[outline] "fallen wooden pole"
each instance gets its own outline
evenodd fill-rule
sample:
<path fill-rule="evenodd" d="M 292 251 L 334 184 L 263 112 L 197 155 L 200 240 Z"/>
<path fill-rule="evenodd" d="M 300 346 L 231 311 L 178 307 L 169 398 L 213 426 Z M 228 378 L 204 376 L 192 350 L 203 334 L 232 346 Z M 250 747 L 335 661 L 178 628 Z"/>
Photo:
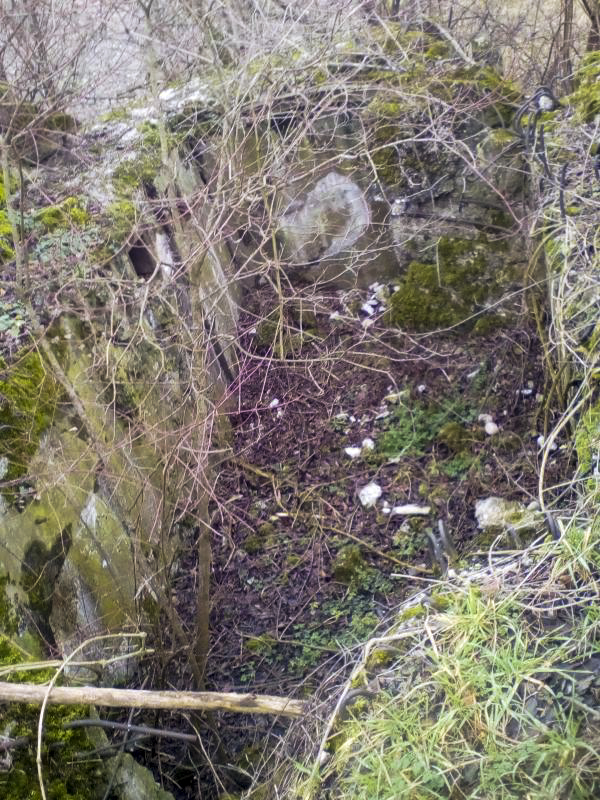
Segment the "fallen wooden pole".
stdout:
<path fill-rule="evenodd" d="M 171 709 L 220 710 L 233 712 L 280 715 L 290 717 L 302 716 L 306 710 L 307 704 L 302 701 L 277 696 L 233 693 L 135 690 L 87 687 L 52 687 L 47 702 L 51 704 L 80 705 L 90 705 L 112 707 Z M 23 702 L 41 705 L 48 691 L 43 685 L 0 682 L 0 702 Z"/>

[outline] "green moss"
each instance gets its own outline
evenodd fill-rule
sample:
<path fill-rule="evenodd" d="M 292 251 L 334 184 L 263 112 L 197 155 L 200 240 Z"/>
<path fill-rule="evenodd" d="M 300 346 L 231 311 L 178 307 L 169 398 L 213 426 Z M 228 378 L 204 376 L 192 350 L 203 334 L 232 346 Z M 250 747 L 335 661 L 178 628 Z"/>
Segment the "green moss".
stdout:
<path fill-rule="evenodd" d="M 481 316 L 479 316 L 472 331 L 475 335 L 486 336 L 496 331 L 510 327 L 511 323 L 510 318 L 504 315 L 491 313 Z"/>
<path fill-rule="evenodd" d="M 423 52 L 440 40 L 435 36 L 422 30 L 407 30 L 404 24 L 387 19 L 383 26 L 370 28 L 369 33 L 370 39 L 376 41 L 384 52 L 389 55 L 400 55 L 403 59 L 407 51 L 411 51 L 418 58 L 417 51 Z"/>
<path fill-rule="evenodd" d="M 1 176 L 0 179 L 0 264 L 10 261 L 15 257 L 12 238 L 12 230 L 6 210 L 6 192 Z M 10 192 L 16 188 L 16 184 L 10 187 Z"/>
<path fill-rule="evenodd" d="M 568 205 L 565 210 L 566 215 L 571 217 L 580 215 L 584 211 L 584 207 L 580 205 Z"/>
<path fill-rule="evenodd" d="M 131 108 L 117 108 L 105 113 L 101 117 L 102 122 L 118 122 L 132 119 L 131 118 Z"/>
<path fill-rule="evenodd" d="M 54 112 L 45 118 L 44 123 L 45 130 L 54 131 L 61 131 L 67 133 L 76 130 L 77 126 L 77 122 L 73 116 L 64 112 Z"/>
<path fill-rule="evenodd" d="M 437 60 L 449 58 L 452 54 L 450 46 L 446 41 L 436 40 L 429 46 L 425 52 L 425 58 L 433 60 Z"/>
<path fill-rule="evenodd" d="M 464 125 L 477 129 L 483 126 L 504 131 L 508 128 L 521 99 L 521 94 L 513 83 L 505 79 L 491 66 L 470 66 L 462 64 L 458 68 L 447 43 L 435 37 L 424 35 L 424 54 L 416 52 L 413 44 L 409 70 L 403 71 L 374 70 L 367 73 L 367 78 L 381 86 L 381 90 L 371 101 L 366 111 L 366 122 L 370 126 L 371 156 L 380 180 L 390 186 L 402 184 L 402 167 L 410 167 L 410 159 L 417 159 L 417 167 L 422 167 L 421 161 L 426 164 L 431 177 L 445 172 L 444 167 L 447 157 L 441 159 L 438 151 L 431 157 L 431 146 L 426 142 L 419 142 L 412 127 L 421 130 L 424 116 L 436 115 L 438 102 L 456 105 L 458 112 L 455 123 L 457 136 L 464 136 Z M 450 58 L 448 69 L 444 72 L 426 63 Z M 514 141 L 514 135 L 506 131 L 505 144 Z M 465 115 L 460 114 L 461 107 L 465 109 Z"/>
<path fill-rule="evenodd" d="M 8 238 L 12 236 L 12 229 L 6 211 L 0 211 L 0 237 L 4 238 Z"/>
<path fill-rule="evenodd" d="M 119 246 L 128 238 L 134 227 L 136 219 L 136 210 L 132 201 L 127 199 L 120 199 L 108 205 L 104 210 L 103 215 L 106 221 L 109 232 L 109 240 Z M 111 252 L 105 254 L 109 258 L 101 260 L 109 260 L 113 253 Z"/>
<path fill-rule="evenodd" d="M 321 85 L 325 84 L 329 77 L 329 75 L 327 71 L 321 68 L 319 68 L 313 73 L 312 77 L 312 81 L 317 85 Z"/>
<path fill-rule="evenodd" d="M 272 311 L 269 315 L 264 318 L 259 324 L 256 329 L 255 342 L 258 347 L 263 348 L 269 348 L 273 346 L 277 338 L 279 329 L 278 316 L 277 311 Z"/>
<path fill-rule="evenodd" d="M 272 537 L 276 533 L 276 529 L 272 522 L 264 522 L 259 525 L 257 530 L 258 534 L 264 538 Z"/>
<path fill-rule="evenodd" d="M 365 664 L 366 669 L 369 674 L 380 671 L 381 669 L 390 665 L 396 658 L 397 654 L 394 650 L 383 648 L 376 648 L 371 651 L 368 657 Z"/>
<path fill-rule="evenodd" d="M 368 568 L 359 546 L 352 544 L 341 549 L 338 553 L 334 561 L 332 569 L 333 576 L 336 581 L 343 584 L 357 586 L 362 582 L 368 572 Z"/>
<path fill-rule="evenodd" d="M 123 161 L 113 174 L 113 183 L 118 193 L 125 197 L 132 197 L 135 190 L 145 184 L 153 184 L 160 169 L 161 163 L 160 153 L 152 152 L 147 152 L 140 155 L 137 159 Z"/>
<path fill-rule="evenodd" d="M 5 263 L 10 261 L 14 259 L 15 253 L 11 246 L 0 237 L 0 263 Z"/>
<path fill-rule="evenodd" d="M 568 99 L 569 104 L 575 107 L 578 120 L 585 123 L 594 121 L 596 115 L 600 113 L 600 51 L 585 53 L 576 79 L 577 83 L 576 91 Z"/>
<path fill-rule="evenodd" d="M 0 577 L 0 632 L 5 635 L 9 636 L 13 636 L 17 633 L 18 625 L 18 619 L 15 613 L 13 604 L 10 600 L 7 590 L 9 582 L 9 577 L 6 575 Z M 2 660 L 6 656 L 7 650 L 7 645 L 4 637 L 0 635 L 0 663 L 7 663 Z"/>
<path fill-rule="evenodd" d="M 121 200 L 132 198 L 136 190 L 145 185 L 154 185 L 162 165 L 162 160 L 160 134 L 158 128 L 150 123 L 144 122 L 140 128 L 142 140 L 135 158 L 123 160 L 113 173 L 113 184 Z M 175 144 L 171 140 L 170 145 Z"/>
<path fill-rule="evenodd" d="M 241 548 L 250 555 L 254 555 L 261 552 L 264 549 L 265 543 L 261 536 L 254 534 L 249 534 L 241 544 Z"/>
<path fill-rule="evenodd" d="M 452 291 L 440 282 L 440 276 L 436 265 L 411 262 L 406 277 L 401 286 L 390 298 L 390 309 L 387 319 L 392 326 L 424 331 L 457 325 L 465 321 L 470 312 L 470 305 L 458 296 L 453 296 Z M 463 276 L 467 278 L 468 270 Z M 474 278 L 480 277 L 476 274 Z"/>
<path fill-rule="evenodd" d="M 438 241 L 436 259 L 433 263 L 411 262 L 401 286 L 390 298 L 387 320 L 388 324 L 406 329 L 425 331 L 449 327 L 459 327 L 463 330 L 471 330 L 477 322 L 473 317 L 489 296 L 507 276 L 499 272 L 488 275 L 488 260 L 495 249 L 506 246 L 489 241 L 485 235 L 480 235 L 477 239 L 443 236 Z"/>
<path fill-rule="evenodd" d="M 470 88 L 478 98 L 487 101 L 480 114 L 481 121 L 490 127 L 509 127 L 517 107 L 522 100 L 522 95 L 515 83 L 505 78 L 495 69 L 486 65 L 482 66 L 478 65 L 470 66 L 463 65 L 449 73 L 444 79 L 447 85 L 452 89 L 454 94 L 459 87 Z"/>
<path fill-rule="evenodd" d="M 430 600 L 430 604 L 433 610 L 440 612 L 446 611 L 456 603 L 455 598 L 444 593 L 433 590 Z"/>
<path fill-rule="evenodd" d="M 440 469 L 443 474 L 452 479 L 461 478 L 465 475 L 476 461 L 476 456 L 473 455 L 467 452 L 460 452 L 451 459 L 441 464 Z M 434 490 L 436 496 L 440 494 Z"/>
<path fill-rule="evenodd" d="M 35 220 L 44 227 L 47 232 L 51 232 L 62 229 L 68 229 L 72 227 L 83 227 L 89 223 L 91 218 L 89 213 L 84 209 L 82 199 L 75 197 L 68 197 L 64 201 L 57 205 L 47 207 L 36 213 Z"/>
<path fill-rule="evenodd" d="M 575 435 L 575 446 L 578 458 L 579 468 L 582 474 L 586 474 L 590 472 L 594 463 L 594 457 L 600 450 L 600 404 L 593 406 L 584 414 L 579 423 Z"/>
<path fill-rule="evenodd" d="M 419 604 L 412 606 L 401 613 L 398 618 L 399 623 L 406 622 L 425 616 L 426 612 L 425 606 L 421 602 Z"/>
<path fill-rule="evenodd" d="M 39 354 L 34 351 L 22 351 L 10 365 L 0 358 L 0 458 L 5 459 L 6 467 L 3 477 L 7 481 L 15 480 L 26 473 L 28 463 L 32 455 L 36 452 L 41 434 L 52 422 L 60 395 L 58 384 L 49 373 Z"/>
<path fill-rule="evenodd" d="M 377 438 L 376 455 L 382 459 L 393 458 L 401 455 L 422 456 L 439 435 L 440 430 L 451 423 L 453 418 L 470 419 L 473 414 L 465 408 L 461 401 L 450 397 L 440 404 L 429 405 L 416 398 L 408 403 L 398 404 L 382 422 L 383 431 Z M 427 492 L 431 491 L 427 486 Z"/>
<path fill-rule="evenodd" d="M 449 421 L 439 431 L 437 435 L 437 441 L 443 443 L 451 452 L 459 453 L 465 450 L 468 446 L 469 442 L 472 438 L 464 426 L 455 421 Z"/>
<path fill-rule="evenodd" d="M 395 186 L 402 184 L 403 176 L 402 167 L 397 147 L 399 143 L 412 137 L 412 133 L 405 123 L 400 124 L 399 120 L 407 120 L 418 111 L 416 101 L 411 103 L 401 99 L 395 91 L 381 91 L 371 102 L 368 107 L 368 113 L 372 118 L 373 128 L 371 137 L 373 144 L 371 155 L 379 179 L 388 186 Z"/>
<path fill-rule="evenodd" d="M 37 539 L 31 542 L 24 554 L 22 568 L 21 584 L 28 597 L 28 606 L 31 611 L 36 628 L 46 640 L 51 640 L 52 636 L 51 627 L 49 621 L 52 608 L 52 599 L 56 580 L 61 570 L 71 543 L 71 525 L 57 536 L 51 546 L 47 547 L 43 541 Z"/>
<path fill-rule="evenodd" d="M 270 655 L 273 649 L 277 645 L 277 641 L 272 635 L 265 633 L 258 636 L 254 636 L 250 637 L 244 641 L 244 645 L 245 649 L 252 653 L 258 654 L 267 657 Z"/>
<path fill-rule="evenodd" d="M 48 800 L 89 800 L 102 797 L 105 783 L 100 759 L 89 759 L 79 763 L 76 754 L 91 749 L 84 729 L 63 730 L 64 723 L 89 716 L 87 706 L 49 706 L 45 711 L 42 753 L 44 779 Z M 0 709 L 0 729 L 3 734 L 13 737 L 29 737 L 30 746 L 11 750 L 12 764 L 9 771 L 0 770 L 0 796 L 5 800 L 39 800 L 40 796 L 37 775 L 35 746 L 40 706 L 19 703 L 3 705 Z M 10 673 L 2 679 L 12 682 L 46 683 L 53 675 L 53 670 L 21 670 Z M 0 665 L 5 666 L 20 664 L 26 660 L 22 652 L 4 636 L 0 636 Z"/>
<path fill-rule="evenodd" d="M 515 144 L 517 137 L 513 129 L 495 128 L 488 133 L 487 140 L 492 147 L 503 148 Z M 504 212 L 511 220 L 512 218 L 508 212 Z"/>

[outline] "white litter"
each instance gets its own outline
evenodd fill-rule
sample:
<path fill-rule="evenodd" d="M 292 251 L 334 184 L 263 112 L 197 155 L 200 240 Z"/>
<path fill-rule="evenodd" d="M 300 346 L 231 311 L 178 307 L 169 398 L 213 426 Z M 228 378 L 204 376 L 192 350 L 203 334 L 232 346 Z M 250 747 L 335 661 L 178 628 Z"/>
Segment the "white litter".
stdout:
<path fill-rule="evenodd" d="M 358 494 L 361 504 L 366 508 L 374 506 L 382 494 L 382 489 L 377 483 L 371 482 L 361 489 Z"/>
<path fill-rule="evenodd" d="M 372 450 L 375 448 L 375 444 L 374 440 L 369 437 L 366 437 L 362 442 L 362 449 L 367 450 Z"/>
<path fill-rule="evenodd" d="M 391 515 L 420 516 L 428 516 L 431 512 L 431 506 L 419 506 L 415 504 L 405 504 L 407 505 L 394 506 L 391 510 Z"/>
<path fill-rule="evenodd" d="M 499 432 L 499 428 L 493 421 L 489 421 L 485 423 L 485 433 L 490 436 L 497 434 Z"/>
<path fill-rule="evenodd" d="M 272 409 L 276 408 L 279 404 L 279 402 L 280 402 L 278 398 L 274 398 L 269 404 L 269 408 Z"/>
<path fill-rule="evenodd" d="M 344 448 L 344 452 L 352 459 L 358 458 L 362 451 L 360 447 L 354 446 L 351 446 Z"/>

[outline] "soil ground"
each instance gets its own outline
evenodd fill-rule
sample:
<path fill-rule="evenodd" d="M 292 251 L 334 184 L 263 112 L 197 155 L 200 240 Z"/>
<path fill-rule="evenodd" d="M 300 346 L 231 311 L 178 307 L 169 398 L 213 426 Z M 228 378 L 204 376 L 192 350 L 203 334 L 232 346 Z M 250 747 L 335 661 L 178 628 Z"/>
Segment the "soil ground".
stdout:
<path fill-rule="evenodd" d="M 213 530 L 212 647 L 208 666 L 207 689 L 310 697 L 323 682 L 340 683 L 353 652 L 403 599 L 440 574 L 428 541 L 441 519 L 462 558 L 489 549 L 493 540 L 483 540 L 474 516 L 475 500 L 493 495 L 527 504 L 537 498 L 539 436 L 551 421 L 544 416 L 544 381 L 539 342 L 525 314 L 521 326 L 484 336 L 467 336 L 459 330 L 417 337 L 388 329 L 383 312 L 368 318 L 358 310 L 369 293 L 360 291 L 297 296 L 280 311 L 270 291 L 255 293 L 240 321 L 241 373 L 230 391 L 231 455 L 219 465 L 211 506 Z M 285 732 L 285 721 L 223 715 L 216 725 L 237 783 L 254 770 L 257 753 L 262 753 Z M 190 617 L 195 600 L 193 556 L 184 561 L 174 588 L 182 615 Z M 558 485 L 571 455 L 566 447 L 557 449 L 548 466 L 545 485 Z M 431 507 L 426 517 L 383 514 L 383 500 L 391 506 L 410 504 Z M 370 481 L 379 484 L 383 493 L 375 508 L 363 507 L 357 493 Z M 192 784 L 165 785 L 179 797 L 193 797 L 209 773 L 201 768 Z M 359 446 L 368 437 L 376 446 L 352 460 L 344 448 Z M 486 435 L 480 414 L 491 414 L 500 432 Z M 175 778 L 173 753 L 164 764 L 165 773 Z M 495 542 L 495 547 L 512 547 L 512 542 Z M 220 777 L 227 783 L 228 769 Z"/>

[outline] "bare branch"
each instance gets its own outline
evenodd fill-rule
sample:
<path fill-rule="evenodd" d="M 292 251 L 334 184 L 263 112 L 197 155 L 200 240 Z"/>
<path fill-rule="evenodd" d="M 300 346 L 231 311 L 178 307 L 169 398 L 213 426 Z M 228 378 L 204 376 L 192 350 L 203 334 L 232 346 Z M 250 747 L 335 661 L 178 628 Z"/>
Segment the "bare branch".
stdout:
<path fill-rule="evenodd" d="M 48 696 L 48 703 L 53 704 L 78 705 L 93 705 L 105 707 L 149 708 L 158 709 L 182 709 L 208 711 L 222 710 L 241 713 L 272 714 L 288 717 L 298 717 L 307 713 L 307 703 L 290 698 L 267 695 L 208 692 L 161 691 L 112 689 L 112 688 L 84 687 L 53 687 Z M 47 694 L 47 686 L 32 684 L 16 684 L 0 682 L 0 702 L 22 702 L 36 704 L 42 704 Z"/>

